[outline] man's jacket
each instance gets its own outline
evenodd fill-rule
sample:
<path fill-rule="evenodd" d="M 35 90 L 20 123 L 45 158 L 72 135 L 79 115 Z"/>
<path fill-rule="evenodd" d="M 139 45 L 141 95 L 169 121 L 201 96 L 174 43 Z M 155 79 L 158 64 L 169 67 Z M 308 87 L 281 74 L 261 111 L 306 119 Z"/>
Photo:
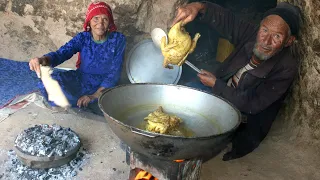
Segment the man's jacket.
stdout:
<path fill-rule="evenodd" d="M 237 87 L 235 88 L 227 86 L 227 80 L 241 68 L 248 64 L 253 53 L 253 48 L 256 41 L 257 33 L 259 26 L 241 20 L 232 13 L 232 12 L 212 3 L 205 3 L 207 7 L 206 12 L 198 17 L 200 21 L 206 23 L 211 27 L 217 30 L 225 38 L 235 45 L 235 49 L 216 72 L 212 73 L 218 78 L 213 89 L 214 94 L 215 94 L 224 98 L 233 104 L 243 113 L 249 115 L 256 115 L 270 108 L 270 112 L 264 112 L 264 114 L 270 113 L 276 115 L 282 101 L 286 95 L 289 88 L 298 70 L 298 60 L 292 56 L 289 48 L 285 48 L 280 52 L 264 62 L 254 69 L 246 72 L 242 75 Z"/>

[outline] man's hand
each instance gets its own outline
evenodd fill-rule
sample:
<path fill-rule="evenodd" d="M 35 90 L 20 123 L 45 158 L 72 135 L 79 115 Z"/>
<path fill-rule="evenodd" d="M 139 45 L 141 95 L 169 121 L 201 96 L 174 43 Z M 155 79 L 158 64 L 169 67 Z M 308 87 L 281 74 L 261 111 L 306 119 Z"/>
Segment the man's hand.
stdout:
<path fill-rule="evenodd" d="M 44 66 L 48 66 L 50 65 L 49 58 L 47 57 L 43 57 L 39 58 L 34 58 L 29 61 L 29 64 L 30 70 L 34 71 L 38 74 L 40 74 L 40 64 Z"/>
<path fill-rule="evenodd" d="M 194 2 L 194 3 L 187 4 L 183 6 L 178 8 L 176 17 L 175 18 L 172 23 L 171 27 L 178 22 L 182 20 L 183 22 L 182 24 L 184 25 L 194 20 L 197 15 L 199 11 L 204 11 L 205 7 L 203 3 L 198 2 Z"/>
<path fill-rule="evenodd" d="M 214 87 L 216 81 L 216 77 L 211 73 L 207 71 L 203 70 L 201 70 L 201 71 L 198 75 L 198 76 L 200 80 L 205 86 Z"/>
<path fill-rule="evenodd" d="M 78 99 L 77 106 L 80 107 L 87 107 L 90 102 L 95 99 L 96 99 L 96 97 L 92 95 L 85 95 L 83 96 Z"/>

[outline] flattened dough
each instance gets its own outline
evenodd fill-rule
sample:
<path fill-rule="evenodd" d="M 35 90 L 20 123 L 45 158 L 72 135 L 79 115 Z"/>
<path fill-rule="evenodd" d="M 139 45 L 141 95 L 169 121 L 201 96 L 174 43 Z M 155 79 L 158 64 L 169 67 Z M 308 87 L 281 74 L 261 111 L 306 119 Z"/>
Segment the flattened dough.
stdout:
<path fill-rule="evenodd" d="M 67 108 L 70 107 L 70 104 L 64 94 L 58 82 L 51 77 L 52 71 L 51 67 L 49 66 L 42 66 L 40 67 L 41 75 L 41 79 L 48 94 L 48 100 L 52 101 L 57 105 L 63 108 Z"/>

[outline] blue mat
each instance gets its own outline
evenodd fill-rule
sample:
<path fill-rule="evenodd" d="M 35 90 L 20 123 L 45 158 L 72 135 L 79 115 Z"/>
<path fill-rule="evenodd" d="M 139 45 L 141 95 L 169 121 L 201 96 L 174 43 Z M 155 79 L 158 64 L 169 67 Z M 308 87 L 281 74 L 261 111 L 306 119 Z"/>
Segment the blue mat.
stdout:
<path fill-rule="evenodd" d="M 6 59 L 0 58 L 0 108 L 1 108 L 11 102 L 16 96 L 28 94 L 32 92 L 38 91 L 38 87 L 37 85 L 40 80 L 37 76 L 35 72 L 31 71 L 29 68 L 29 63 L 27 62 L 22 62 Z"/>

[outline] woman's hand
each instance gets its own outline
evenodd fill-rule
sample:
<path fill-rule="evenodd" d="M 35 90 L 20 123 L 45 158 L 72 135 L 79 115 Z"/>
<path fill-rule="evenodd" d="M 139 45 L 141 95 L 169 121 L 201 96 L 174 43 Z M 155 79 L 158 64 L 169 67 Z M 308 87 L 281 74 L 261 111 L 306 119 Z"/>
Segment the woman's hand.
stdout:
<path fill-rule="evenodd" d="M 175 18 L 171 26 L 172 26 L 178 22 L 180 21 L 184 21 L 183 22 L 182 24 L 184 25 L 194 20 L 197 15 L 200 12 L 198 11 L 203 12 L 205 9 L 205 5 L 203 3 L 197 2 L 192 2 L 194 3 L 187 4 L 178 8 L 176 17 Z"/>
<path fill-rule="evenodd" d="M 105 89 L 104 87 L 100 87 L 94 94 L 90 95 L 85 95 L 79 98 L 77 104 L 78 107 L 87 107 L 90 102 L 95 99 L 99 98 L 99 97 L 104 89 Z"/>
<path fill-rule="evenodd" d="M 78 99 L 77 106 L 80 107 L 87 107 L 89 103 L 93 100 L 97 98 L 98 97 L 96 97 L 93 95 L 85 95 L 83 96 Z"/>
<path fill-rule="evenodd" d="M 30 70 L 35 71 L 39 76 L 40 74 L 40 64 L 44 66 L 48 66 L 50 65 L 49 58 L 44 56 L 45 57 L 35 58 L 31 59 L 29 62 L 29 64 Z"/>

